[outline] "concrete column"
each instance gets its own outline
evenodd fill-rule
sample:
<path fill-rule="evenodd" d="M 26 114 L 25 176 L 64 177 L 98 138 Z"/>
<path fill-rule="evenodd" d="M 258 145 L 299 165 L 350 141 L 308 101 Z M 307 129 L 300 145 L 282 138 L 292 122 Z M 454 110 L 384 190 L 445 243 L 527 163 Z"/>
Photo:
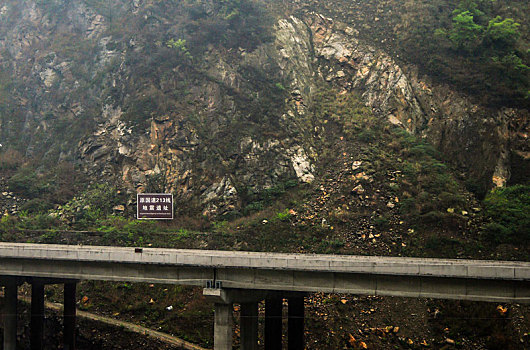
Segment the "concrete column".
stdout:
<path fill-rule="evenodd" d="M 41 282 L 35 281 L 32 283 L 31 306 L 30 335 L 30 350 L 43 350 L 43 339 L 44 317 L 44 284 Z"/>
<path fill-rule="evenodd" d="M 257 350 L 258 346 L 258 302 L 253 302 L 251 303 L 241 303 L 241 317 L 240 321 L 241 335 L 240 344 L 241 342 L 241 350 Z"/>
<path fill-rule="evenodd" d="M 232 303 L 215 303 L 215 308 L 214 341 L 214 350 L 232 350 L 233 322 L 233 308 Z"/>
<path fill-rule="evenodd" d="M 277 350 L 282 349 L 282 314 L 283 302 L 282 298 L 272 298 L 266 299 L 265 306 L 265 350 Z"/>
<path fill-rule="evenodd" d="M 288 350 L 304 350 L 304 296 L 300 297 L 294 297 L 288 299 Z"/>
<path fill-rule="evenodd" d="M 76 346 L 75 347 L 76 315 L 76 283 L 74 282 L 72 283 L 65 283 L 64 288 L 64 309 L 63 334 L 64 350 L 75 350 Z"/>
<path fill-rule="evenodd" d="M 3 350 L 16 350 L 17 338 L 17 298 L 18 286 L 14 278 L 9 279 L 5 286 L 4 304 L 3 315 L 4 328 L 3 341 Z"/>

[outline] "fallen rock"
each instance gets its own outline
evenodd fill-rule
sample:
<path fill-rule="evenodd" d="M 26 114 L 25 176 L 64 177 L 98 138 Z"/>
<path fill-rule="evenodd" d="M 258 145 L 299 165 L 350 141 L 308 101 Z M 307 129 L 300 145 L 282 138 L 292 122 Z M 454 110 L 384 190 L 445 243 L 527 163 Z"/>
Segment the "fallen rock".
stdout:
<path fill-rule="evenodd" d="M 352 191 L 354 193 L 359 194 L 359 195 L 364 193 L 365 191 L 361 184 L 357 185 Z"/>
<path fill-rule="evenodd" d="M 361 167 L 362 163 L 362 161 L 354 161 L 351 168 L 352 168 L 353 171 L 357 170 Z"/>
<path fill-rule="evenodd" d="M 113 206 L 113 211 L 116 212 L 124 212 L 125 210 L 125 206 L 123 205 L 118 205 L 114 207 Z"/>
<path fill-rule="evenodd" d="M 445 340 L 445 344 L 446 343 L 450 345 L 455 345 L 455 341 L 449 338 L 446 338 Z"/>

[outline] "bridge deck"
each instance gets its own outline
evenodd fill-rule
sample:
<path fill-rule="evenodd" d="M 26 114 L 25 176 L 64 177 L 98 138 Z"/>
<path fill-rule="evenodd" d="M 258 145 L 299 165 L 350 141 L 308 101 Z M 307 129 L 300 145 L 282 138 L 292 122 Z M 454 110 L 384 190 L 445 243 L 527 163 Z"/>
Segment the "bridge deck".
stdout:
<path fill-rule="evenodd" d="M 128 263 L 133 264 L 148 264 L 218 268 L 253 269 L 284 270 L 381 274 L 423 276 L 469 278 L 505 279 L 510 280 L 530 280 L 530 262 L 519 262 L 454 259 L 413 258 L 403 257 L 359 256 L 311 254 L 291 254 L 233 251 L 194 250 L 155 248 L 145 248 L 98 246 L 78 246 L 11 243 L 0 243 L 0 258 L 21 258 L 71 261 Z"/>
<path fill-rule="evenodd" d="M 226 288 L 314 292 L 339 292 L 359 294 L 449 298 L 479 300 L 530 302 L 530 262 L 518 262 L 361 256 L 317 255 L 222 251 L 166 249 L 158 248 L 143 248 L 0 243 L 0 276 L 11 276 L 68 279 L 83 279 L 182 284 L 205 286 L 208 281 L 220 282 Z"/>

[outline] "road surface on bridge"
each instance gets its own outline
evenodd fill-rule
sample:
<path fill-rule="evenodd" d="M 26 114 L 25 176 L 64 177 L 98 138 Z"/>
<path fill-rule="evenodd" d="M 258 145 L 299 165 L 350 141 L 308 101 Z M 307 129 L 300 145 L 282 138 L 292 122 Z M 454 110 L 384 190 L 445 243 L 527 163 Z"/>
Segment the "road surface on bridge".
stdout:
<path fill-rule="evenodd" d="M 530 303 L 530 262 L 520 262 L 366 256 L 264 253 L 258 252 L 195 250 L 151 248 L 0 243 L 0 276 L 12 276 L 38 278 L 81 280 L 102 280 L 159 283 L 180 284 L 203 286 L 208 285 L 231 289 L 288 291 L 299 292 L 334 292 L 358 294 L 383 295 Z"/>

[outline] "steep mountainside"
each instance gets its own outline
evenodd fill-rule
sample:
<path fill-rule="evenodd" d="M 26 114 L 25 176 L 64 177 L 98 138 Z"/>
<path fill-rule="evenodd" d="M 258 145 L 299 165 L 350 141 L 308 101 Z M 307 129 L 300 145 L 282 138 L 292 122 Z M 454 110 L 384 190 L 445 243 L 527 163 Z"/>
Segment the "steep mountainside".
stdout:
<path fill-rule="evenodd" d="M 0 240 L 30 242 L 292 252 L 524 260 L 530 259 L 530 152 L 528 0 L 292 0 L 0 0 Z M 413 348 L 525 349 L 530 343 L 528 308 L 492 304 L 318 294 L 306 297 L 309 347 L 313 349 L 364 348 L 382 349 Z M 79 307 L 136 322 L 210 346 L 212 307 L 203 301 L 200 289 L 150 285 L 85 282 L 79 285 Z M 136 192 L 173 192 L 177 218 L 170 223 L 134 220 Z M 49 287 L 47 297 L 61 301 L 61 291 Z"/>
<path fill-rule="evenodd" d="M 61 160 L 79 162 L 89 174 L 123 182 L 131 191 L 152 186 L 174 191 L 180 201 L 198 206 L 211 214 L 220 214 L 241 207 L 249 191 L 257 192 L 290 179 L 309 182 L 315 177 L 314 168 L 321 154 L 312 145 L 316 136 L 310 118 L 306 118 L 317 90 L 334 86 L 338 93 L 357 93 L 374 114 L 430 141 L 479 188 L 505 184 L 513 172 L 520 181 L 523 172 L 528 170 L 528 111 L 511 107 L 484 107 L 447 85 L 434 82 L 407 63 L 399 63 L 367 35 L 369 28 L 362 32 L 343 20 L 339 13 L 325 8 L 326 16 L 307 10 L 325 7 L 303 2 L 278 16 L 282 3 L 263 4 L 244 1 L 218 3 L 205 1 L 163 2 L 154 1 L 112 2 L 77 0 L 67 1 L 50 0 L 46 1 L 3 1 L 1 5 L 0 44 L 3 98 L 1 113 L 0 142 L 42 162 L 52 163 Z M 363 11 L 386 15 L 375 21 L 375 28 L 389 16 L 388 26 L 396 21 L 385 8 L 387 2 L 363 4 Z M 374 29 L 374 39 L 382 34 Z"/>

